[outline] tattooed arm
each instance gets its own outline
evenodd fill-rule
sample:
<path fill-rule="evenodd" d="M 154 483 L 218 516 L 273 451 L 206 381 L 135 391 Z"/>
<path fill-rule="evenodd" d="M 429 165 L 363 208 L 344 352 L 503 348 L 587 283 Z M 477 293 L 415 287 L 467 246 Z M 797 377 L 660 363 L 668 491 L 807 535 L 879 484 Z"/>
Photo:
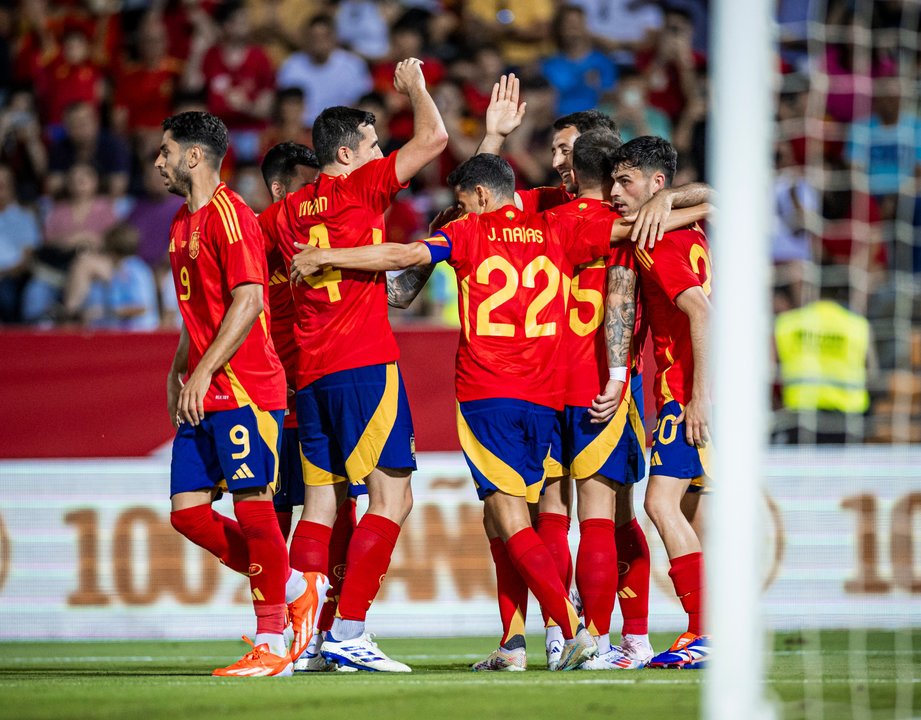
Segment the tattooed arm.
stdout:
<path fill-rule="evenodd" d="M 386 280 L 388 303 L 391 307 L 403 309 L 407 309 L 425 285 L 435 268 L 434 264 L 412 267 L 397 273 L 388 272 Z"/>
<path fill-rule="evenodd" d="M 611 266 L 607 272 L 607 287 L 604 322 L 604 327 L 608 364 L 610 368 L 626 367 L 629 379 L 629 362 L 636 313 L 635 298 L 636 274 L 633 270 L 622 266 Z M 609 379 L 603 392 L 594 399 L 590 412 L 593 423 L 603 423 L 609 421 L 616 412 L 621 402 L 625 381 Z"/>

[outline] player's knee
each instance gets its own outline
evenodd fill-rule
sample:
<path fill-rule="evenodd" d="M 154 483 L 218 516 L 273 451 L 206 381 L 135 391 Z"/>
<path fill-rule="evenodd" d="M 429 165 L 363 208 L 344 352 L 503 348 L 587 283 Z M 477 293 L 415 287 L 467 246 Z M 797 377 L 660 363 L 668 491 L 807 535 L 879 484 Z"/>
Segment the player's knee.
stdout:
<path fill-rule="evenodd" d="M 657 494 L 652 492 L 647 492 L 644 504 L 644 509 L 647 515 L 654 524 L 658 527 L 667 515 L 667 510 L 664 498 Z"/>

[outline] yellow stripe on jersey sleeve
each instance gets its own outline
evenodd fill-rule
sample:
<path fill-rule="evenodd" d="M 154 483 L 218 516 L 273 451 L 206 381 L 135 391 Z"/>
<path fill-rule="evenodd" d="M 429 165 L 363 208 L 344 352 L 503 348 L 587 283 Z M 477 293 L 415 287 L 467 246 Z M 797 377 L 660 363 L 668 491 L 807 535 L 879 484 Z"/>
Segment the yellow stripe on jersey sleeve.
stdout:
<path fill-rule="evenodd" d="M 230 244 L 242 239 L 242 235 L 239 231 L 235 210 L 221 193 L 214 195 L 213 202 L 214 206 L 220 215 Z"/>
<path fill-rule="evenodd" d="M 224 205 L 227 209 L 229 218 L 232 220 L 237 237 L 242 238 L 242 232 L 236 208 L 223 190 L 221 190 L 217 195 L 217 197 Z"/>

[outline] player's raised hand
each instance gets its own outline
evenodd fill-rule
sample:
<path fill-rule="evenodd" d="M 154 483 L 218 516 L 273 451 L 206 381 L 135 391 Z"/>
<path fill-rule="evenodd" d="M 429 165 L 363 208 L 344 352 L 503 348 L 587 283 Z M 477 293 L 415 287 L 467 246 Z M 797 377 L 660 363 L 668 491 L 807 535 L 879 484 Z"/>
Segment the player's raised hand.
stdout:
<path fill-rule="evenodd" d="M 519 104 L 520 88 L 520 79 L 512 73 L 507 76 L 503 74 L 493 88 L 490 103 L 486 110 L 485 123 L 487 136 L 499 136 L 505 138 L 520 126 L 526 110 L 526 101 Z"/>
<path fill-rule="evenodd" d="M 624 381 L 609 380 L 601 394 L 595 397 L 589 410 L 589 414 L 592 418 L 590 422 L 594 424 L 598 424 L 607 423 L 616 413 L 623 399 L 623 395 Z"/>
<path fill-rule="evenodd" d="M 699 400 L 694 396 L 686 405 L 683 411 L 676 420 L 676 425 L 685 422 L 685 432 L 687 444 L 698 447 L 704 447 L 709 440 L 710 404 L 708 400 Z"/>
<path fill-rule="evenodd" d="M 309 276 L 315 274 L 321 270 L 323 265 L 321 259 L 322 251 L 318 248 L 300 243 L 294 243 L 299 252 L 293 256 L 290 271 L 290 280 L 296 284 L 304 280 Z"/>
<path fill-rule="evenodd" d="M 412 92 L 425 89 L 425 80 L 421 69 L 422 61 L 416 58 L 408 58 L 398 62 L 394 73 L 394 88 L 400 93 L 409 96 Z"/>
<path fill-rule="evenodd" d="M 641 207 L 635 217 L 631 239 L 642 249 L 652 249 L 657 241 L 661 240 L 665 232 L 665 224 L 672 210 L 673 198 L 672 194 L 666 190 L 660 190 Z"/>
<path fill-rule="evenodd" d="M 180 422 L 187 422 L 196 427 L 205 417 L 203 402 L 211 383 L 211 376 L 201 371 L 197 368 L 182 387 L 179 393 L 177 407 L 177 415 Z"/>
<path fill-rule="evenodd" d="M 438 213 L 429 225 L 429 234 L 432 235 L 439 229 L 448 223 L 459 218 L 464 214 L 462 209 L 455 205 L 444 209 Z"/>

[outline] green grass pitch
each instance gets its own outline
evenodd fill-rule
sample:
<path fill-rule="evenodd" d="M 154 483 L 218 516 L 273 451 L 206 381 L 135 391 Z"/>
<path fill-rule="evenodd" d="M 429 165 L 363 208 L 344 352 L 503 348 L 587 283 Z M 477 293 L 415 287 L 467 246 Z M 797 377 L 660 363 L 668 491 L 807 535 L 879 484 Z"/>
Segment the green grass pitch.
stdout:
<path fill-rule="evenodd" d="M 277 720 L 283 718 L 351 718 L 416 720 L 581 718 L 692 719 L 699 716 L 703 671 L 546 672 L 541 639 L 533 637 L 527 673 L 470 673 L 469 663 L 488 654 L 496 640 L 484 638 L 402 639 L 378 638 L 383 650 L 414 667 L 411 676 L 364 673 L 301 674 L 281 679 L 219 679 L 210 677 L 210 670 L 239 658 L 246 646 L 232 642 L 53 642 L 0 644 L 0 718 L 65 720 L 95 718 L 146 720 L 152 718 Z M 766 689 L 784 718 L 843 720 L 921 717 L 921 629 L 893 632 L 780 634 L 773 637 L 774 650 Z M 653 635 L 654 647 L 666 647 L 672 636 Z M 730 649 L 744 663 L 744 648 Z"/>

